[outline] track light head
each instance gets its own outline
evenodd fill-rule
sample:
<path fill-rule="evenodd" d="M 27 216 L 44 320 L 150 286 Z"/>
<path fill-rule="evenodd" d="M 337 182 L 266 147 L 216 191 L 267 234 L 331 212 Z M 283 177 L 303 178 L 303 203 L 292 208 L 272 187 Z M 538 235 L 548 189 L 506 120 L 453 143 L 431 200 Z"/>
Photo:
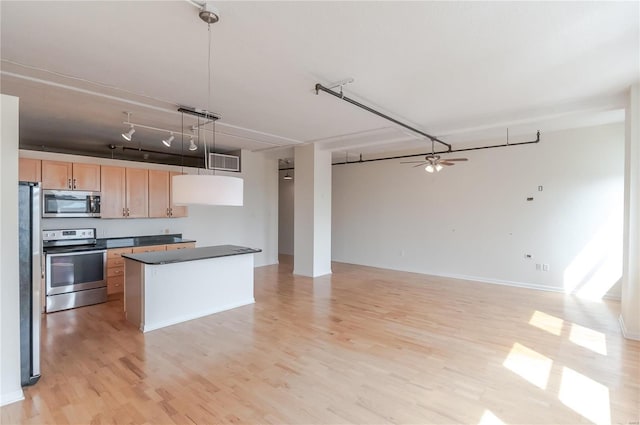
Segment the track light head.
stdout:
<path fill-rule="evenodd" d="M 174 139 L 175 139 L 173 133 L 170 133 L 170 137 L 167 139 L 163 139 L 162 142 L 166 147 L 171 147 L 171 144 Z"/>
<path fill-rule="evenodd" d="M 130 129 L 128 132 L 122 133 L 122 137 L 127 141 L 131 141 L 132 140 L 132 136 L 135 132 L 134 125 L 132 124 L 130 125 Z"/>
<path fill-rule="evenodd" d="M 194 141 L 193 136 L 190 139 L 189 151 L 194 151 L 198 149 L 198 148 Z"/>

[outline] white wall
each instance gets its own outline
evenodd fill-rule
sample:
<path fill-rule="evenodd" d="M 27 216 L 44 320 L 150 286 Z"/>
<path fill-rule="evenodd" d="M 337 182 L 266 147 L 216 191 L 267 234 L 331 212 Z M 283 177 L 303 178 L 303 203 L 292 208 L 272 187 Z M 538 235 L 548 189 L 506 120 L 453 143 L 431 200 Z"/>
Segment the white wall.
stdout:
<path fill-rule="evenodd" d="M 279 216 L 278 229 L 278 248 L 280 254 L 293 255 L 294 251 L 294 194 L 295 175 L 294 170 L 288 170 L 290 174 L 294 179 L 288 180 L 282 179 L 288 171 L 279 171 L 279 203 L 278 212 Z"/>
<path fill-rule="evenodd" d="M 469 162 L 459 164 L 432 175 L 397 160 L 333 166 L 333 200 L 332 257 L 336 261 L 431 274 L 573 292 L 599 297 L 615 283 L 608 296 L 619 297 L 622 259 L 624 124 L 609 125 L 543 134 L 540 144 L 468 152 L 452 155 L 469 157 Z M 549 272 L 537 271 L 536 264 L 549 264 Z M 524 259 L 525 254 L 532 254 L 532 260 Z M 534 197 L 534 201 L 527 202 L 526 197 Z"/>
<path fill-rule="evenodd" d="M 19 288 L 18 229 L 18 171 L 17 167 L 18 155 L 18 122 L 19 98 L 0 94 L 0 125 L 1 129 L 0 148 L 0 185 L 1 189 L 0 208 L 0 306 L 1 310 L 0 341 L 0 406 L 23 398 L 20 382 Z"/>
<path fill-rule="evenodd" d="M 628 103 L 626 108 L 625 149 L 625 200 L 624 239 L 623 250 L 624 254 L 623 269 L 621 314 L 620 319 L 622 330 L 626 337 L 640 340 L 640 313 L 639 309 L 640 303 L 640 82 L 630 88 L 628 96 Z"/>
<path fill-rule="evenodd" d="M 261 154 L 248 151 L 242 151 L 242 171 L 239 175 L 244 179 L 244 207 L 204 206 L 189 206 L 189 217 L 168 219 L 159 218 L 149 219 L 111 219 L 55 218 L 43 219 L 42 229 L 89 227 L 96 227 L 99 238 L 112 237 L 150 235 L 168 233 L 182 233 L 184 238 L 197 240 L 197 246 L 228 244 L 243 245 L 264 250 L 254 256 L 255 265 L 259 266 L 277 263 L 278 239 L 277 231 L 278 219 L 278 180 L 277 160 L 267 158 Z M 120 166 L 149 168 L 179 171 L 181 167 L 144 163 L 29 151 L 20 151 L 21 156 L 44 159 L 118 165 Z M 195 172 L 194 169 L 185 168 L 184 172 Z M 238 176 L 238 173 L 227 173 L 226 175 Z"/>

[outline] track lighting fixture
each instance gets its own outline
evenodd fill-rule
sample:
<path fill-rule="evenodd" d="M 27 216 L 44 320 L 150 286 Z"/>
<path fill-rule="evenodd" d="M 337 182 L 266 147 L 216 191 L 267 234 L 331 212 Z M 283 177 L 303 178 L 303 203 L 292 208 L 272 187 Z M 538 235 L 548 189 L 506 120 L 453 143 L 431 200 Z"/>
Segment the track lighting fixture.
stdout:
<path fill-rule="evenodd" d="M 170 133 L 170 137 L 167 139 L 163 139 L 162 142 L 166 147 L 171 147 L 171 144 L 172 142 L 175 138 L 173 134 L 174 133 Z"/>
<path fill-rule="evenodd" d="M 123 138 L 127 141 L 131 141 L 132 140 L 132 136 L 135 132 L 134 125 L 132 124 L 131 123 L 129 131 L 126 132 L 121 134 Z"/>
<path fill-rule="evenodd" d="M 189 147 L 189 151 L 194 151 L 198 149 L 197 145 L 195 144 L 193 136 L 191 136 L 190 139 L 189 143 L 190 143 Z"/>

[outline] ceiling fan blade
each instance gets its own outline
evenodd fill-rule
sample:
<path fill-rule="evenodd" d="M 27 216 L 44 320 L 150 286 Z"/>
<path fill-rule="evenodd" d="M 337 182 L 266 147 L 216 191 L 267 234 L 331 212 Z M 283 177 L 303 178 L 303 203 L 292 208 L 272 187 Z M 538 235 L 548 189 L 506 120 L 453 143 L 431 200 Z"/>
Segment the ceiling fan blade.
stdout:
<path fill-rule="evenodd" d="M 453 161 L 468 161 L 468 159 L 466 158 L 446 158 L 445 160 L 450 162 Z"/>
<path fill-rule="evenodd" d="M 419 163 L 424 163 L 424 160 L 420 160 L 422 161 L 407 161 L 399 162 L 402 164 Z"/>
<path fill-rule="evenodd" d="M 419 167 L 423 166 L 427 164 L 427 162 L 423 162 L 419 164 L 412 167 L 413 168 Z"/>
<path fill-rule="evenodd" d="M 440 161 L 439 164 L 447 166 L 452 166 L 456 164 L 454 163 L 450 163 L 446 161 Z"/>

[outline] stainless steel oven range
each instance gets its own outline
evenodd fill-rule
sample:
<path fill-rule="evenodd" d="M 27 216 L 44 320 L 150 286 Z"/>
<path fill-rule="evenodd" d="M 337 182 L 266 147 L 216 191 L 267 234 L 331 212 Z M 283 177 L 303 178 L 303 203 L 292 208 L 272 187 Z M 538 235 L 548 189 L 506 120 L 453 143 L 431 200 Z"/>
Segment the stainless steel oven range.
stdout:
<path fill-rule="evenodd" d="M 43 230 L 43 247 L 45 254 L 46 311 L 51 312 L 99 303 L 107 301 L 106 250 L 96 247 L 97 242 L 95 229 L 71 229 Z"/>

